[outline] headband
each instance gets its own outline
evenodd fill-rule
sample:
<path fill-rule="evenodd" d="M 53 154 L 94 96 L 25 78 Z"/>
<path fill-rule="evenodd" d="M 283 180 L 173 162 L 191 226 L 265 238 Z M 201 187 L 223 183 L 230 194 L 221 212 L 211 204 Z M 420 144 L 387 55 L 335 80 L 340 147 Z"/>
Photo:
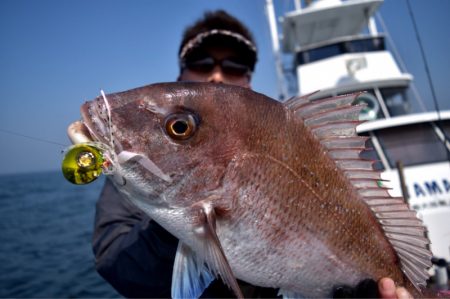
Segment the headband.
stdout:
<path fill-rule="evenodd" d="M 248 48 L 250 50 L 256 54 L 257 51 L 255 45 L 249 40 L 240 34 L 228 30 L 215 29 L 208 31 L 204 32 L 197 35 L 186 43 L 181 50 L 179 57 L 180 61 L 183 60 L 187 53 L 194 48 L 200 45 L 205 39 L 214 35 L 221 35 L 228 36 L 234 38 L 238 41 L 244 43 Z"/>

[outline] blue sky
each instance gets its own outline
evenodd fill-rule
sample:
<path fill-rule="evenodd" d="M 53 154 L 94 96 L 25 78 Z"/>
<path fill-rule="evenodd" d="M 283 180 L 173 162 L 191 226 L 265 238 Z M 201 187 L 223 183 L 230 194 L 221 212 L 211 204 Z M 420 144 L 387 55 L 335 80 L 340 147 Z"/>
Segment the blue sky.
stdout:
<path fill-rule="evenodd" d="M 67 125 L 80 118 L 79 107 L 85 101 L 96 97 L 101 89 L 110 92 L 121 91 L 156 82 L 174 81 L 178 75 L 177 52 L 183 28 L 194 21 L 206 10 L 223 8 L 243 21 L 253 32 L 260 52 L 259 60 L 253 80 L 253 89 L 272 97 L 277 97 L 277 90 L 274 60 L 271 50 L 270 36 L 262 0 L 166 0 L 162 1 L 138 0 L 39 0 L 0 0 L 0 174 L 58 169 L 62 158 L 61 151 L 64 147 L 5 133 L 4 130 L 69 145 L 66 133 Z M 441 109 L 450 109 L 449 59 L 450 47 L 450 0 L 409 0 L 414 11 L 427 56 Z M 414 75 L 417 88 L 425 101 L 428 109 L 433 110 L 431 95 L 405 0 L 385 0 L 380 12 L 410 73 Z M 292 5 L 291 1 L 275 0 L 278 14 Z"/>

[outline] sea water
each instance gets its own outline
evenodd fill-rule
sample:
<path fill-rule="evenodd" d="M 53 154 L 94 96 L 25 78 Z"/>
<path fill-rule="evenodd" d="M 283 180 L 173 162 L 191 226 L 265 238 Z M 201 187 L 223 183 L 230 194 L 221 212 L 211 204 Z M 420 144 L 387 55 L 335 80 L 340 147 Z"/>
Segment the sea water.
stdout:
<path fill-rule="evenodd" d="M 101 297 L 121 297 L 110 285 L 101 278 L 95 269 L 95 263 L 91 245 L 96 200 L 97 200 L 105 179 L 101 178 L 91 184 L 78 186 L 70 183 L 65 180 L 60 172 L 50 172 L 8 175 L 0 175 L 0 297 L 44 297 L 48 298 Z"/>

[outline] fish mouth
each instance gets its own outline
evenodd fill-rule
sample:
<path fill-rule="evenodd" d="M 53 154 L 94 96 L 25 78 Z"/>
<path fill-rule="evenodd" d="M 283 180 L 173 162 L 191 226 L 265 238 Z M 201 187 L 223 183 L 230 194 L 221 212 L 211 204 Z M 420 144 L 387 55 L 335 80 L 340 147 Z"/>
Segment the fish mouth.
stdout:
<path fill-rule="evenodd" d="M 86 127 L 82 121 L 75 121 L 68 126 L 67 131 L 68 136 L 73 145 L 84 143 L 93 142 L 94 140 L 92 137 L 90 132 L 87 127 Z"/>
<path fill-rule="evenodd" d="M 114 151 L 113 142 L 111 131 L 110 112 L 108 103 L 102 103 L 98 98 L 92 101 L 84 103 L 81 107 L 81 113 L 82 119 L 74 122 L 69 125 L 67 129 L 67 133 L 70 140 L 74 145 L 81 144 L 87 144 L 96 148 L 102 152 L 104 163 L 102 164 L 103 174 L 114 174 L 118 165 L 114 162 L 117 160 L 117 156 Z"/>
<path fill-rule="evenodd" d="M 97 98 L 96 100 L 84 103 L 81 107 L 81 113 L 82 119 L 74 122 L 69 125 L 67 131 L 69 138 L 73 144 L 77 144 L 89 142 L 99 142 L 108 145 L 112 144 L 110 128 L 111 125 L 109 112 L 105 104 Z"/>
<path fill-rule="evenodd" d="M 72 143 L 76 144 L 92 142 L 99 142 L 108 145 L 112 144 L 110 113 L 108 108 L 104 101 L 99 98 L 92 101 L 84 103 L 81 107 L 81 113 L 82 119 L 74 122 L 69 125 L 67 129 L 68 136 Z"/>
<path fill-rule="evenodd" d="M 93 101 L 84 103 L 81 107 L 82 120 L 76 121 L 69 125 L 67 130 L 69 137 L 73 144 L 88 143 L 95 143 L 95 145 L 103 150 L 104 156 L 109 163 L 108 164 L 115 166 L 105 171 L 105 173 L 112 174 L 114 168 L 118 169 L 122 165 L 132 161 L 138 163 L 145 169 L 157 177 L 168 183 L 172 183 L 172 177 L 165 173 L 149 158 L 142 154 L 128 151 L 123 149 L 120 143 L 114 141 L 113 130 L 113 126 L 111 122 L 111 112 L 109 103 L 104 94 Z"/>

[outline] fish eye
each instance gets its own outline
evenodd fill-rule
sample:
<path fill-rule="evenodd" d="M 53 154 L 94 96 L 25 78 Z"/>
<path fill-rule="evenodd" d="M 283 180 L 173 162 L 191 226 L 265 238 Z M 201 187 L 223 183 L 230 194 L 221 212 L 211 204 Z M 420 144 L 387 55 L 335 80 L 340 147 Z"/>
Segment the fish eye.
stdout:
<path fill-rule="evenodd" d="M 178 140 L 185 140 L 191 137 L 195 133 L 197 125 L 196 121 L 193 115 L 189 114 L 183 114 L 177 113 L 168 116 L 165 121 L 165 130 L 168 135 L 173 139 Z"/>

